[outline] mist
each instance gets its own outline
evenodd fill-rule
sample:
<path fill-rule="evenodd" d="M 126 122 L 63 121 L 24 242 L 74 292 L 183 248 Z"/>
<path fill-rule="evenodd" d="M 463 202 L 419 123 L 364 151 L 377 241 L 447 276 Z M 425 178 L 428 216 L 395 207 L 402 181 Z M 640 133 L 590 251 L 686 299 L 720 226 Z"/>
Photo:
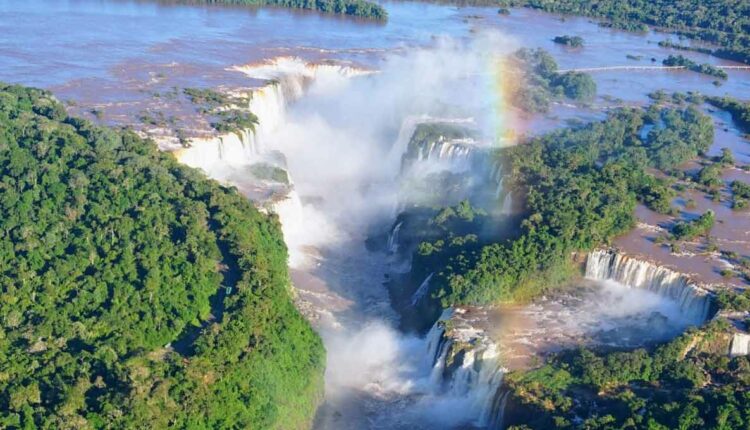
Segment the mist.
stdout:
<path fill-rule="evenodd" d="M 384 284 L 385 276 L 397 262 L 383 252 L 368 252 L 363 245 L 370 231 L 393 224 L 402 195 L 401 159 L 416 124 L 435 119 L 465 123 L 477 131 L 482 145 L 497 145 L 497 124 L 502 122 L 496 85 L 500 59 L 515 49 L 515 43 L 497 33 L 486 33 L 467 41 L 438 37 L 431 46 L 386 55 L 375 73 L 352 77 L 331 74 L 313 81 L 301 99 L 289 107 L 282 126 L 263 140 L 264 149 L 283 152 L 299 203 L 295 210 L 283 210 L 280 216 L 290 254 L 290 266 L 320 281 L 317 285 L 294 284 L 302 296 L 320 298 L 319 306 L 337 308 L 317 323 L 327 349 L 326 403 L 319 413 L 318 429 L 371 428 L 450 428 L 476 420 L 477 410 L 466 404 L 475 400 L 443 394 L 440 384 L 431 379 L 432 357 L 427 358 L 427 340 L 399 334 Z M 451 168 L 444 165 L 419 167 L 426 172 Z"/>

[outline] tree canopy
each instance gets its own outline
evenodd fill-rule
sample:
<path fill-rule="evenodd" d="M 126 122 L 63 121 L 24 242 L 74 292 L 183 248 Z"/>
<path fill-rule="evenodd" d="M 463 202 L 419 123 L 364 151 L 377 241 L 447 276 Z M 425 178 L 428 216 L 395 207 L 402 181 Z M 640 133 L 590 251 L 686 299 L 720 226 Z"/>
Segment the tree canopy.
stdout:
<path fill-rule="evenodd" d="M 83 120 L 67 116 L 61 104 L 45 91 L 0 84 L 0 397 L 0 428 L 296 428 L 309 423 L 320 395 L 324 354 L 319 338 L 294 307 L 290 298 L 286 248 L 276 219 L 260 213 L 234 189 L 225 188 L 176 161 L 133 133 L 97 127 Z"/>

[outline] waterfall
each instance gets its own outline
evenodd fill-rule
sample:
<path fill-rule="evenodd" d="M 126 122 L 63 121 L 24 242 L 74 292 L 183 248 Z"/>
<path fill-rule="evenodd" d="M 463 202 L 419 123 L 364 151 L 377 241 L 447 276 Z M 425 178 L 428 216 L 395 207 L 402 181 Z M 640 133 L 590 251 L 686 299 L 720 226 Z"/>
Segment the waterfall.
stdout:
<path fill-rule="evenodd" d="M 179 161 L 192 167 L 201 168 L 213 177 L 222 177 L 223 170 L 228 166 L 238 166 L 249 165 L 259 161 L 268 137 L 284 123 L 286 111 L 289 104 L 301 98 L 308 87 L 316 79 L 325 79 L 346 78 L 371 72 L 351 67 L 332 64 L 315 64 L 307 63 L 297 58 L 281 57 L 256 65 L 234 67 L 229 70 L 242 72 L 251 78 L 265 80 L 266 84 L 249 91 L 250 100 L 246 108 L 257 117 L 258 122 L 254 129 L 246 129 L 238 133 L 231 133 L 207 139 L 192 139 L 189 148 L 181 148 L 174 151 Z"/>
<path fill-rule="evenodd" d="M 503 214 L 511 214 L 512 212 L 512 194 L 511 192 L 507 192 L 504 197 L 501 212 Z M 502 184 L 500 184 L 501 188 Z"/>
<path fill-rule="evenodd" d="M 729 356 L 732 357 L 743 355 L 750 355 L 750 335 L 743 333 L 735 333 L 731 341 Z"/>
<path fill-rule="evenodd" d="M 387 247 L 388 251 L 395 254 L 398 249 L 399 244 L 398 243 L 398 235 L 401 228 L 403 224 L 403 221 L 399 221 L 395 226 L 389 236 Z"/>
<path fill-rule="evenodd" d="M 411 306 L 416 306 L 419 301 L 425 296 L 429 289 L 429 284 L 434 274 L 434 272 L 428 275 L 420 285 L 411 298 Z"/>
<path fill-rule="evenodd" d="M 465 401 L 470 416 L 476 417 L 472 424 L 481 427 L 490 427 L 496 420 L 496 400 L 505 370 L 500 364 L 498 347 L 483 330 L 473 327 L 470 321 L 465 316 L 466 311 L 462 309 L 448 310 L 444 311 L 440 318 L 431 329 L 427 336 L 427 359 L 431 360 L 432 371 L 430 377 L 431 382 L 440 394 Z"/>
<path fill-rule="evenodd" d="M 588 254 L 585 277 L 596 280 L 612 280 L 632 288 L 641 288 L 650 290 L 677 302 L 683 312 L 698 324 L 702 323 L 709 318 L 711 306 L 711 298 L 709 293 L 694 283 L 685 275 L 652 263 L 632 258 L 611 250 L 596 250 Z"/>

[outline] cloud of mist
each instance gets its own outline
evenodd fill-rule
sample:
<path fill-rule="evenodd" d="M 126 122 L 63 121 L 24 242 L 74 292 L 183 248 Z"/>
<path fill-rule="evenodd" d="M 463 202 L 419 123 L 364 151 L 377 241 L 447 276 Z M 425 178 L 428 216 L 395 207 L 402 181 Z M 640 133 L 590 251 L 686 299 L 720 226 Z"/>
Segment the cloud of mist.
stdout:
<path fill-rule="evenodd" d="M 440 38 L 431 46 L 386 55 L 377 73 L 351 78 L 338 75 L 323 75 L 314 81 L 300 100 L 293 104 L 285 115 L 285 123 L 262 143 L 265 147 L 285 154 L 287 165 L 301 203 L 297 209 L 286 208 L 281 218 L 294 266 L 314 270 L 314 263 L 298 257 L 314 247 L 322 252 L 347 253 L 346 248 L 363 242 L 371 226 L 392 224 L 399 199 L 401 158 L 415 125 L 420 121 L 432 118 L 469 122 L 487 143 L 495 140 L 497 116 L 505 114 L 496 110 L 498 94 L 495 87 L 498 59 L 514 50 L 515 43 L 497 33 L 485 33 L 470 41 Z M 351 409 L 364 408 L 359 418 L 369 423 L 366 427 L 395 428 L 445 428 L 471 420 L 476 411 L 468 406 L 472 399 L 447 397 L 430 377 L 432 363 L 427 359 L 426 340 L 402 335 L 386 319 L 348 323 L 337 329 L 323 328 L 322 333 L 328 353 L 326 381 L 327 404 L 339 413 L 353 413 Z M 357 289 L 373 288 L 372 283 L 351 282 L 347 287 L 347 297 L 366 297 Z M 359 428 L 361 421 L 349 422 L 343 419 L 321 425 L 325 428 Z M 377 284 L 383 273 L 372 273 L 377 288 L 382 288 L 380 300 L 388 302 L 386 288 Z M 360 270 L 356 264 L 346 267 L 333 267 L 336 277 L 348 270 Z M 351 399 L 362 399 L 354 407 Z M 385 258 L 374 254 L 370 258 Z M 330 261 L 321 264 L 338 264 Z"/>
<path fill-rule="evenodd" d="M 503 113 L 496 110 L 498 94 L 495 87 L 498 59 L 514 50 L 515 43 L 496 32 L 481 34 L 470 42 L 440 37 L 433 46 L 387 55 L 377 73 L 353 78 L 325 75 L 313 82 L 305 96 L 290 108 L 284 125 L 270 137 L 265 146 L 284 152 L 298 193 L 304 202 L 305 226 L 295 230 L 298 236 L 288 239 L 298 246 L 330 246 L 343 235 L 329 234 L 331 224 L 348 233 L 361 231 L 361 227 L 391 218 L 398 199 L 398 177 L 402 154 L 411 133 L 403 133 L 398 143 L 399 133 L 403 127 L 414 126 L 414 118 L 469 119 L 489 143 L 494 140 L 495 124 Z M 307 222 L 313 219 L 325 222 L 319 228 Z"/>

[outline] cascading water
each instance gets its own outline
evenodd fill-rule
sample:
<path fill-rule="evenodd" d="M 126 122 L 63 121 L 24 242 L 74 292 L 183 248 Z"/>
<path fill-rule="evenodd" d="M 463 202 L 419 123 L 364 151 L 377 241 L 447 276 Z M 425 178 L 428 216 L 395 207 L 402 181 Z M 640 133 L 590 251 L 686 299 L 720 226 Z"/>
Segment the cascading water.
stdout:
<path fill-rule="evenodd" d="M 430 378 L 436 390 L 444 396 L 460 401 L 463 407 L 470 411 L 469 416 L 477 417 L 472 424 L 484 428 L 491 427 L 496 420 L 495 401 L 505 370 L 500 364 L 498 347 L 483 330 L 475 328 L 470 320 L 465 318 L 463 309 L 446 309 L 427 335 L 427 359 L 431 361 L 432 370 Z"/>
<path fill-rule="evenodd" d="M 422 298 L 426 296 L 426 295 L 429 290 L 430 282 L 435 273 L 430 273 L 424 280 L 420 285 L 418 289 L 415 291 L 410 300 L 411 306 L 416 306 Z"/>
<path fill-rule="evenodd" d="M 238 133 L 231 133 L 207 139 L 192 139 L 189 147 L 174 151 L 180 162 L 193 167 L 201 168 L 212 176 L 221 179 L 227 176 L 224 171 L 228 167 L 235 167 L 253 164 L 263 159 L 264 144 L 272 133 L 285 121 L 285 116 L 288 105 L 303 96 L 306 89 L 317 79 L 347 78 L 372 72 L 351 67 L 331 64 L 315 64 L 307 63 L 297 58 L 280 57 L 258 65 L 240 66 L 231 69 L 245 74 L 250 78 L 268 81 L 265 85 L 250 91 L 250 100 L 247 107 L 256 117 L 258 121 L 254 129 L 246 129 Z"/>
<path fill-rule="evenodd" d="M 469 425 L 483 427 L 490 425 L 496 390 L 502 378 L 497 348 L 482 332 L 460 325 L 461 311 L 452 314 L 450 326 L 438 325 L 426 340 L 398 332 L 387 292 L 382 283 L 395 258 L 386 252 L 369 252 L 364 245 L 368 233 L 389 223 L 392 208 L 398 205 L 405 178 L 400 173 L 404 153 L 418 124 L 436 117 L 478 133 L 473 142 L 460 132 L 421 154 L 427 163 L 444 162 L 450 174 L 473 185 L 472 181 L 486 183 L 490 165 L 456 174 L 457 166 L 474 161 L 476 152 L 489 150 L 475 142 L 493 141 L 494 124 L 496 101 L 479 96 L 488 94 L 485 84 L 495 83 L 494 71 L 486 71 L 498 53 L 486 47 L 506 46 L 492 36 L 474 47 L 450 41 L 410 54 L 389 56 L 378 74 L 361 79 L 347 79 L 363 71 L 326 64 L 314 66 L 289 58 L 234 68 L 252 78 L 270 82 L 252 95 L 249 108 L 258 118 L 250 151 L 226 161 L 228 139 L 213 154 L 197 153 L 190 159 L 191 147 L 179 154 L 218 179 L 226 178 L 245 192 L 267 184 L 251 168 L 238 171 L 230 163 L 252 166 L 264 163 L 290 171 L 296 182 L 265 200 L 278 213 L 291 258 L 291 275 L 301 305 L 323 338 L 328 352 L 325 404 L 321 408 L 316 428 L 454 429 Z M 404 229 L 395 224 L 387 248 L 397 252 L 399 231 Z M 282 152 L 288 161 L 282 166 L 268 158 L 269 149 Z M 440 347 L 429 339 L 438 336 L 444 339 Z M 305 254 L 302 265 L 295 260 L 295 253 Z M 450 119 L 463 115 L 480 121 Z M 437 361 L 423 358 L 437 353 Z M 426 279 L 424 290 L 426 295 L 430 281 Z M 229 176 L 222 171 L 236 170 Z"/>
<path fill-rule="evenodd" d="M 667 268 L 655 265 L 649 262 L 629 257 L 612 250 L 596 250 L 588 254 L 585 274 L 587 278 L 595 280 L 612 280 L 632 288 L 646 289 L 671 299 L 678 303 L 681 310 L 697 324 L 703 323 L 709 318 L 711 307 L 711 297 L 709 293 L 694 283 L 686 276 Z"/>
<path fill-rule="evenodd" d="M 396 253 L 398 249 L 399 232 L 403 224 L 403 221 L 399 221 L 394 227 L 390 234 L 388 239 L 387 248 L 390 253 Z"/>

